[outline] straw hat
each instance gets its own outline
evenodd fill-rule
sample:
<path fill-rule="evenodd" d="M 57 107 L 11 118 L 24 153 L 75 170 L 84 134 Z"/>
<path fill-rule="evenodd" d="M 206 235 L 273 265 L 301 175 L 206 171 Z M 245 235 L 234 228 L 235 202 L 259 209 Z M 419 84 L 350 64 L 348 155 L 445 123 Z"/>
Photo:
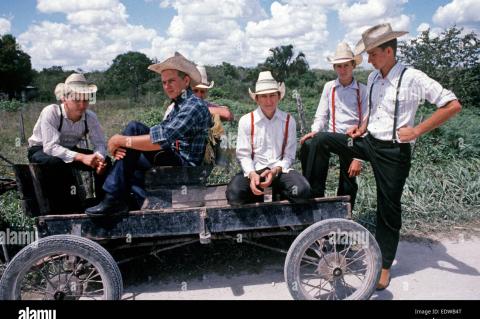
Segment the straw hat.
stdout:
<path fill-rule="evenodd" d="M 197 66 L 197 68 L 201 76 L 201 82 L 193 87 L 203 89 L 211 89 L 214 85 L 214 81 L 208 82 L 207 74 L 206 72 L 206 68 L 203 66 Z"/>
<path fill-rule="evenodd" d="M 342 42 L 337 45 L 337 47 L 334 56 L 331 56 L 327 57 L 327 61 L 332 64 L 339 64 L 343 63 L 354 60 L 356 66 L 358 66 L 362 61 L 362 56 L 360 55 L 354 55 L 350 47 L 347 43 L 343 42 Z"/>
<path fill-rule="evenodd" d="M 93 84 L 88 84 L 87 80 L 83 74 L 74 73 L 67 77 L 64 83 L 60 83 L 56 85 L 54 92 L 57 99 L 59 100 L 63 97 L 70 93 L 83 94 L 94 94 L 97 90 L 97 86 Z"/>
<path fill-rule="evenodd" d="M 162 62 L 157 64 L 153 64 L 148 67 L 148 69 L 160 74 L 166 70 L 177 70 L 183 72 L 189 76 L 193 82 L 197 83 L 201 83 L 201 75 L 194 63 L 185 58 L 184 56 L 177 52 L 175 52 L 174 56 L 169 58 Z"/>
<path fill-rule="evenodd" d="M 259 73 L 258 79 L 255 88 L 255 92 L 252 92 L 249 87 L 249 95 L 254 101 L 257 95 L 270 94 L 268 93 L 280 92 L 280 100 L 285 96 L 285 87 L 284 83 L 278 83 L 273 77 L 270 71 L 264 71 Z"/>
<path fill-rule="evenodd" d="M 377 25 L 368 29 L 362 33 L 362 38 L 357 44 L 355 48 L 355 54 L 359 54 L 377 47 L 384 43 L 397 38 L 408 33 L 407 31 L 393 31 L 389 23 Z"/>

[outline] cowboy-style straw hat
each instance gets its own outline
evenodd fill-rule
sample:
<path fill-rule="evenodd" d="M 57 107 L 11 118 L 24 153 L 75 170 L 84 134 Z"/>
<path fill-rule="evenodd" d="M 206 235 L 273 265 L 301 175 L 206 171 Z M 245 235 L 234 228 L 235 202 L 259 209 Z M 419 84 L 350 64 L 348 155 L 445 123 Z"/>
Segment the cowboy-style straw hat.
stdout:
<path fill-rule="evenodd" d="M 97 90 L 97 86 L 93 84 L 88 84 L 84 74 L 74 73 L 66 78 L 65 83 L 60 83 L 56 85 L 54 92 L 57 99 L 59 100 L 64 97 L 68 94 L 72 93 L 81 94 L 94 94 Z"/>
<path fill-rule="evenodd" d="M 270 94 L 268 93 L 280 92 L 280 100 L 285 96 L 285 87 L 284 83 L 278 83 L 273 77 L 270 71 L 264 71 L 259 73 L 258 79 L 255 88 L 255 92 L 252 92 L 249 87 L 249 95 L 254 101 L 257 95 Z"/>
<path fill-rule="evenodd" d="M 393 31 L 389 23 L 377 25 L 368 29 L 362 33 L 362 38 L 357 44 L 354 51 L 356 55 L 363 53 L 379 46 L 384 43 L 399 37 L 408 33 L 407 31 Z"/>
<path fill-rule="evenodd" d="M 211 89 L 214 85 L 214 81 L 211 81 L 209 84 L 207 76 L 206 69 L 204 66 L 197 66 L 197 68 L 201 76 L 201 82 L 193 87 L 196 87 L 194 88 L 207 89 Z"/>
<path fill-rule="evenodd" d="M 356 66 L 358 66 L 362 61 L 362 56 L 360 55 L 354 55 L 350 47 L 347 43 L 343 42 L 342 42 L 337 45 L 336 51 L 334 56 L 331 56 L 327 57 L 327 61 L 332 64 L 339 64 L 343 63 L 354 60 Z"/>
<path fill-rule="evenodd" d="M 157 64 L 153 64 L 148 67 L 148 69 L 160 74 L 166 70 L 177 70 L 183 72 L 189 76 L 194 83 L 201 83 L 201 74 L 197 69 L 194 63 L 185 58 L 184 56 L 177 52 L 175 52 L 174 56 L 169 58 L 162 62 Z"/>

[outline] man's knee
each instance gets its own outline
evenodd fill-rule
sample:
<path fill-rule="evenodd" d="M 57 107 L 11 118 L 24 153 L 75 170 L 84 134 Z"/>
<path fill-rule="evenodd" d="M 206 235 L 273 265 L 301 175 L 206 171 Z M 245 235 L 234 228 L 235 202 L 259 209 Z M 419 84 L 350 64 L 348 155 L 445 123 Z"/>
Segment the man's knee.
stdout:
<path fill-rule="evenodd" d="M 309 183 L 303 176 L 296 172 L 291 172 L 288 174 L 292 174 L 295 178 L 294 183 L 291 187 L 290 190 L 290 194 L 292 198 L 301 199 L 306 199 L 310 198 L 311 194 L 311 187 Z"/>
<path fill-rule="evenodd" d="M 124 129 L 122 134 L 128 136 L 134 136 L 148 134 L 149 132 L 149 128 L 144 124 L 140 122 L 136 121 L 130 121 Z"/>

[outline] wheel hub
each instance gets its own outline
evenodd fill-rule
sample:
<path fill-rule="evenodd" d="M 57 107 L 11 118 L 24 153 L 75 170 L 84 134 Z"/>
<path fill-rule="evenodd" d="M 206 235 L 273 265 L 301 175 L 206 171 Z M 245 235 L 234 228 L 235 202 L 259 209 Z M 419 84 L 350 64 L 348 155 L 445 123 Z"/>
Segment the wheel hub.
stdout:
<path fill-rule="evenodd" d="M 346 269 L 346 261 L 345 257 L 341 254 L 337 253 L 329 253 L 324 256 L 324 258 L 320 259 L 318 264 L 317 271 L 321 278 L 327 280 L 331 281 L 342 277 Z"/>

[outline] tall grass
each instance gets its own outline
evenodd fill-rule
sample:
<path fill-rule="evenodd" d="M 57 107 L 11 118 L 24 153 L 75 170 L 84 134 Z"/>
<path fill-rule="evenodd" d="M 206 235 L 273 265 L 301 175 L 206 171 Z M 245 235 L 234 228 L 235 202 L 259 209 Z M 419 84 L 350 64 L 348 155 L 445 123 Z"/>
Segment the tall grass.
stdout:
<path fill-rule="evenodd" d="M 403 233 L 452 229 L 453 226 L 464 225 L 480 220 L 480 130 L 480 113 L 475 109 L 465 109 L 456 117 L 440 128 L 420 138 L 415 147 L 411 171 L 406 183 L 402 200 L 403 204 Z M 121 132 L 127 123 L 132 120 L 142 121 L 150 126 L 156 124 L 162 119 L 165 108 L 169 102 L 153 94 L 142 98 L 137 103 L 127 99 L 112 99 L 100 100 L 90 108 L 96 112 L 108 137 Z M 26 145 L 18 145 L 17 140 L 19 136 L 19 112 L 10 112 L 0 111 L 0 153 L 16 163 L 26 163 Z M 370 165 L 366 164 L 364 170 L 358 180 L 359 188 L 354 218 L 371 229 L 375 222 L 376 200 L 376 188 Z M 22 215 L 17 193 L 12 192 L 0 196 L 0 226 L 30 227 L 32 221 Z M 236 136 L 238 120 L 241 116 L 255 108 L 254 102 L 247 103 L 222 99 L 213 99 L 212 102 L 230 107 L 235 116 L 234 122 L 224 124 L 227 135 Z M 241 170 L 230 150 L 231 161 L 227 167 L 215 167 L 209 179 L 209 184 L 228 183 L 233 176 Z M 25 125 L 26 136 L 29 137 L 40 112 L 46 104 L 31 103 L 22 108 Z M 327 196 L 335 196 L 338 180 L 338 170 L 333 159 L 327 183 Z M 318 100 L 310 97 L 304 99 L 307 116 L 307 125 L 311 124 Z M 281 103 L 281 108 L 296 115 L 294 100 L 287 96 Z M 13 171 L 0 162 L 0 176 L 13 177 Z M 423 107 L 418 114 L 428 116 L 435 108 Z M 293 167 L 301 171 L 298 160 Z"/>

